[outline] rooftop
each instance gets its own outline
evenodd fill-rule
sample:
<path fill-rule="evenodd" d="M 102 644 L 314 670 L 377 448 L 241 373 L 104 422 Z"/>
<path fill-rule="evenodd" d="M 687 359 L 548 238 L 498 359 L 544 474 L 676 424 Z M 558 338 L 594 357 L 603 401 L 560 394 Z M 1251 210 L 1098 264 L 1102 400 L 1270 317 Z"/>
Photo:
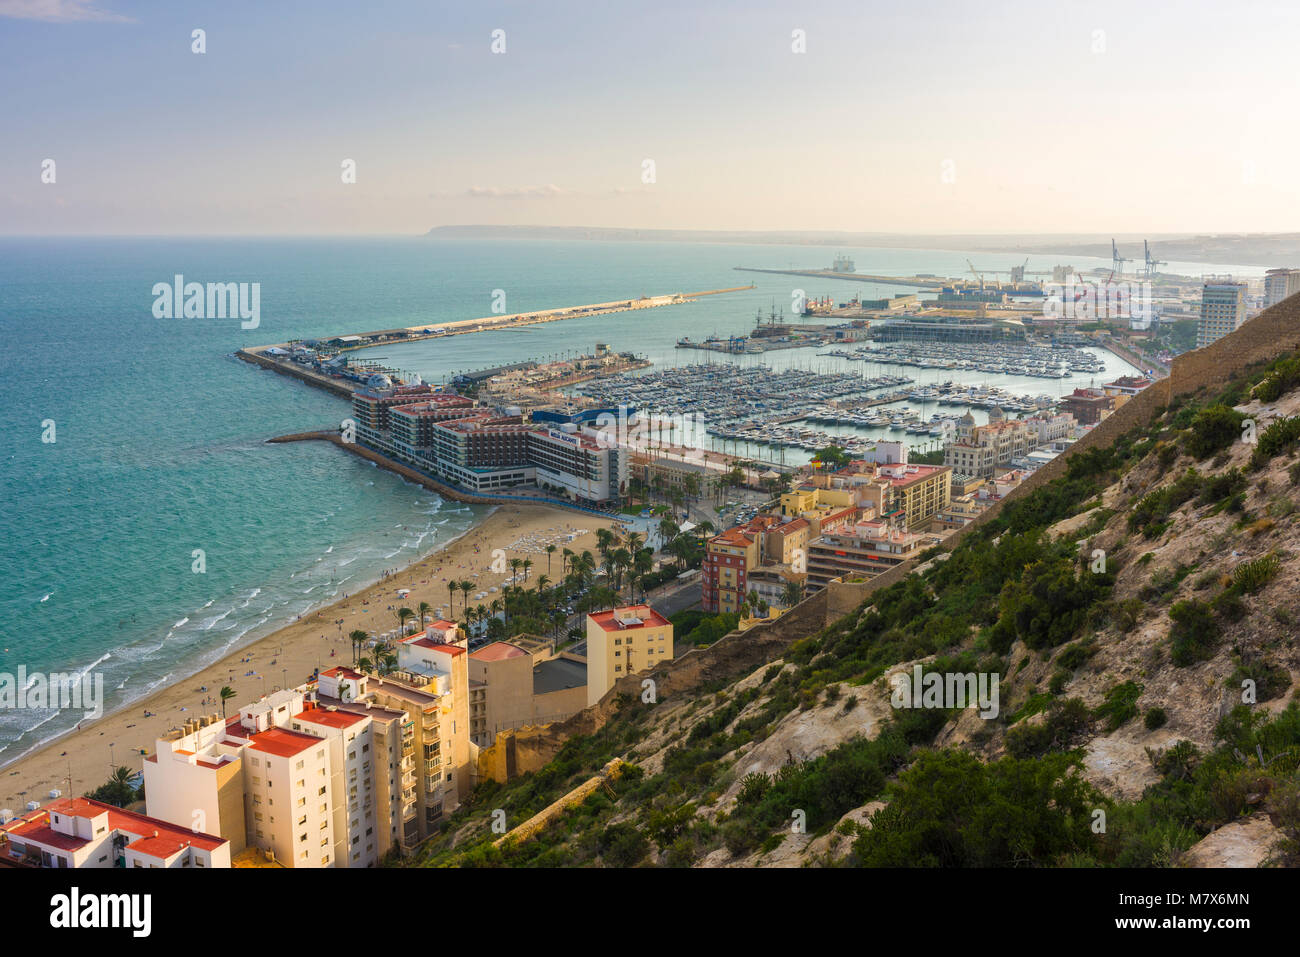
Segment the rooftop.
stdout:
<path fill-rule="evenodd" d="M 469 657 L 481 661 L 498 661 L 518 657 L 527 656 L 527 652 L 508 641 L 495 641 L 471 653 Z"/>
<path fill-rule="evenodd" d="M 276 726 L 267 730 L 250 735 L 248 746 L 257 751 L 287 758 L 301 753 L 315 746 L 320 746 L 325 742 L 313 736 L 291 731 Z"/>
<path fill-rule="evenodd" d="M 538 695 L 578 687 L 585 687 L 587 682 L 587 667 L 585 663 L 566 658 L 554 658 L 538 664 L 533 671 L 533 694 Z"/>
<path fill-rule="evenodd" d="M 621 607 L 613 610 L 599 612 L 588 615 L 589 620 L 593 621 L 606 632 L 611 632 L 642 628 L 655 628 L 670 625 L 666 618 L 645 604 Z"/>

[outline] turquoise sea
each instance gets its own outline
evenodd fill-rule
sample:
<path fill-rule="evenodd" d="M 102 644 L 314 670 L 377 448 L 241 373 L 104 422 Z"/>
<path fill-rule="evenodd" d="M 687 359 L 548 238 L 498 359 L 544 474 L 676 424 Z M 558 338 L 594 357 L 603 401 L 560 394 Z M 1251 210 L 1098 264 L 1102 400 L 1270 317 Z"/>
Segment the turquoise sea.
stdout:
<path fill-rule="evenodd" d="M 843 299 L 907 291 L 889 286 L 734 272 L 733 266 L 820 268 L 838 251 L 853 255 L 862 273 L 959 275 L 969 254 L 958 251 L 523 241 L 450 242 L 425 239 L 0 239 L 0 421 L 8 438 L 0 464 L 0 672 L 102 672 L 109 711 L 193 671 L 341 593 L 354 590 L 467 530 L 486 510 L 447 502 L 333 448 L 315 443 L 266 445 L 269 436 L 335 424 L 348 413 L 346 402 L 231 357 L 240 346 L 490 315 L 494 290 L 505 290 L 507 312 L 756 283 L 757 289 L 678 306 L 369 350 L 435 381 L 456 371 L 589 350 L 598 341 L 672 365 L 710 358 L 672 348 L 678 337 L 747 332 L 757 310 L 790 309 L 793 288 Z M 261 327 L 245 331 L 235 319 L 155 319 L 151 287 L 178 274 L 197 282 L 261 283 Z M 79 711 L 0 711 L 0 765 L 81 720 Z M 810 349 L 713 360 L 834 367 Z M 989 381 L 1032 394 L 1072 389 L 1078 380 Z M 1170 264 L 1174 271 L 1259 273 L 1222 265 Z M 981 266 L 1006 269 L 1012 257 L 977 254 Z M 195 549 L 204 551 L 206 572 L 193 571 Z M 1030 258 L 1030 269 L 1050 268 L 1055 258 Z M 1103 265 L 1073 257 L 1079 269 Z"/>

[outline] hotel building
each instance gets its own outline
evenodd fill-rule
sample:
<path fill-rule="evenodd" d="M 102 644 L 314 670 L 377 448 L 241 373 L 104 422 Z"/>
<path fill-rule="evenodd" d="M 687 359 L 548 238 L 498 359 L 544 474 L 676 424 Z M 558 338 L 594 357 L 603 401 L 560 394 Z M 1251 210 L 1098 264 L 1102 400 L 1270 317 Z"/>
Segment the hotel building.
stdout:
<path fill-rule="evenodd" d="M 1246 288 L 1243 282 L 1209 282 L 1203 286 L 1200 316 L 1197 333 L 1196 347 L 1201 348 L 1214 342 L 1233 332 L 1246 321 Z"/>
<path fill-rule="evenodd" d="M 1265 307 L 1272 306 L 1293 295 L 1300 291 L 1300 269 L 1286 268 L 1268 269 L 1265 274 Z"/>
<path fill-rule="evenodd" d="M 627 451 L 602 440 L 599 431 L 575 422 L 526 421 L 518 409 L 507 409 L 503 415 L 453 393 L 433 393 L 425 386 L 397 390 L 380 382 L 354 393 L 352 405 L 359 443 L 467 491 L 487 494 L 529 484 L 578 501 L 600 504 L 619 501 L 627 482 Z"/>

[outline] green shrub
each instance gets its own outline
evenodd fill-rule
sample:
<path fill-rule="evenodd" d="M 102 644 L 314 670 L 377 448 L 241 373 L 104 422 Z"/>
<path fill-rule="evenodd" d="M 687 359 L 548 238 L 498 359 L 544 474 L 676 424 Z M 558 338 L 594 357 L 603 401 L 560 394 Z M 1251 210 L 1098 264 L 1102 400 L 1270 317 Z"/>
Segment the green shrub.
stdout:
<path fill-rule="evenodd" d="M 1091 731 L 1093 720 L 1092 714 L 1080 698 L 1053 701 L 1043 721 L 1036 724 L 1021 724 L 1007 731 L 1006 742 L 1008 753 L 1017 758 L 1037 757 L 1052 751 L 1067 750 L 1074 747 Z"/>
<path fill-rule="evenodd" d="M 872 816 L 870 828 L 862 828 L 853 846 L 854 863 L 868 867 L 991 867 L 1051 865 L 1069 854 L 1088 851 L 1095 843 L 1090 828 L 1093 809 L 1108 803 L 1076 772 L 1080 763 L 1076 757 L 1057 755 L 1031 760 L 1007 758 L 987 764 L 962 751 L 923 752 L 910 769 L 902 773 L 888 805 Z"/>
<path fill-rule="evenodd" d="M 1171 607 L 1169 614 L 1174 623 L 1170 630 L 1171 644 L 1171 657 L 1175 666 L 1184 667 L 1211 658 L 1218 644 L 1219 629 L 1213 618 L 1210 607 L 1194 599 L 1177 602 Z"/>
<path fill-rule="evenodd" d="M 1248 663 L 1239 663 L 1229 680 L 1231 685 L 1240 690 L 1247 679 L 1255 683 L 1256 702 L 1273 700 L 1281 696 L 1291 685 L 1290 673 L 1287 668 L 1263 659 L 1257 659 Z"/>
<path fill-rule="evenodd" d="M 1280 558 L 1275 554 L 1269 554 L 1258 559 L 1241 563 L 1235 569 L 1232 576 L 1233 585 L 1241 594 L 1252 594 L 1263 588 L 1276 574 L 1280 567 Z"/>
<path fill-rule="evenodd" d="M 1164 726 L 1167 722 L 1167 715 L 1164 709 L 1157 706 L 1147 710 L 1144 717 L 1144 722 L 1146 729 L 1150 731 L 1158 729 Z"/>
<path fill-rule="evenodd" d="M 1219 451 L 1225 449 L 1242 436 L 1242 422 L 1246 417 L 1227 405 L 1212 405 L 1197 413 L 1191 423 L 1191 430 L 1185 441 L 1185 449 L 1195 460 L 1202 460 Z"/>
<path fill-rule="evenodd" d="M 1142 692 L 1142 687 L 1131 680 L 1112 687 L 1094 713 L 1094 717 L 1105 720 L 1105 729 L 1107 733 L 1113 732 L 1139 713 L 1136 703 Z"/>

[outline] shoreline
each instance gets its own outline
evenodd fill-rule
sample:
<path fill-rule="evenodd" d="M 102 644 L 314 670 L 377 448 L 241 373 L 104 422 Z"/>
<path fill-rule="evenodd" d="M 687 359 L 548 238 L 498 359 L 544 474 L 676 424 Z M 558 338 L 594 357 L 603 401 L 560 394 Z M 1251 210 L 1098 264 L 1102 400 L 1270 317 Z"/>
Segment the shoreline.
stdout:
<path fill-rule="evenodd" d="M 106 782 L 116 764 L 139 770 L 145 751 L 152 755 L 156 739 L 196 716 L 222 712 L 219 690 L 228 685 L 238 693 L 226 703 L 228 714 L 285 684 L 296 686 L 312 678 L 313 671 L 351 662 L 352 646 L 347 634 L 359 627 L 374 635 L 398 629 L 393 609 L 429 602 L 434 616 L 448 611 L 447 579 L 474 581 L 480 592 L 490 592 L 483 599 L 469 598 L 470 604 L 487 604 L 501 593 L 488 591 L 510 577 L 510 572 L 494 573 L 489 569 L 493 549 L 502 549 L 508 558 L 532 559 L 527 588 L 548 571 L 544 544 L 556 543 L 550 578 L 557 579 L 563 549 L 594 550 L 595 530 L 614 522 L 548 505 L 500 505 L 465 532 L 362 589 L 281 624 L 263 636 L 92 721 L 85 722 L 34 747 L 0 767 L 0 807 L 21 811 L 28 801 L 47 802 L 50 789 L 77 796 Z M 462 596 L 457 591 L 452 617 L 461 618 Z M 397 589 L 410 589 L 410 595 L 398 599 Z"/>

